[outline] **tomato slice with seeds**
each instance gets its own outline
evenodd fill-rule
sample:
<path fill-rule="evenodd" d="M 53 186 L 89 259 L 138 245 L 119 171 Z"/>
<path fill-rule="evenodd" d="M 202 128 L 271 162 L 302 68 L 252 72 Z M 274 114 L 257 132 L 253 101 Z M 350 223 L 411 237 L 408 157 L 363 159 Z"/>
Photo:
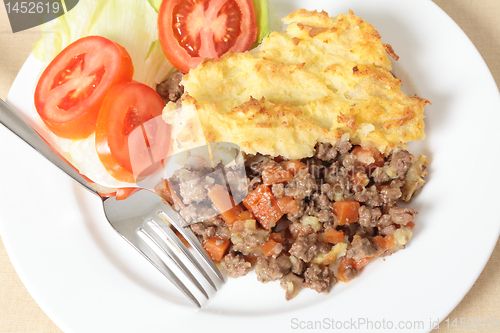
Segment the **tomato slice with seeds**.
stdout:
<path fill-rule="evenodd" d="M 85 138 L 92 134 L 95 130 L 99 110 L 105 95 L 108 90 L 119 83 L 131 81 L 134 73 L 132 61 L 127 51 L 119 45 L 105 38 L 97 36 L 91 36 L 82 38 L 71 44 L 55 57 L 42 74 L 35 91 L 35 106 L 41 118 L 51 131 L 60 137 L 76 140 Z"/>
<path fill-rule="evenodd" d="M 170 126 L 164 122 L 161 116 L 165 105 L 161 97 L 150 87 L 141 83 L 132 81 L 128 83 L 117 85 L 108 92 L 102 104 L 97 123 L 96 134 L 96 150 L 101 161 L 108 172 L 117 180 L 133 183 L 151 174 L 161 165 L 161 161 L 167 156 L 170 143 Z"/>
<path fill-rule="evenodd" d="M 176 68 L 185 73 L 194 68 L 205 58 L 217 59 L 227 51 L 240 52 L 248 51 L 256 39 L 257 31 L 254 8 L 252 0 L 164 0 L 160 8 L 158 18 L 159 36 L 163 51 L 168 59 Z"/>

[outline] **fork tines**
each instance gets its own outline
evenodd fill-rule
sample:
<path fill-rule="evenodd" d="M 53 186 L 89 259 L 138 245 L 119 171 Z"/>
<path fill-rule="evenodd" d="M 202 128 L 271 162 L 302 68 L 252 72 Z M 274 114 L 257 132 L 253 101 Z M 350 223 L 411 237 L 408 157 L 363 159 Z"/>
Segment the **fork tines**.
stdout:
<path fill-rule="evenodd" d="M 152 213 L 136 231 L 139 236 L 144 242 L 139 248 L 153 264 L 159 270 L 181 291 L 199 307 L 201 307 L 200 303 L 190 290 L 182 281 L 175 272 L 171 270 L 162 257 L 167 257 L 185 277 L 187 277 L 189 282 L 208 299 L 210 298 L 208 289 L 212 288 L 212 291 L 217 291 L 220 285 L 224 282 L 224 278 L 214 263 L 207 255 L 197 238 L 191 230 L 182 227 L 177 213 L 170 206 L 165 206 L 155 217 Z M 171 225 L 185 238 L 194 250 L 190 251 L 173 231 Z M 200 264 L 200 260 L 213 273 L 212 275 Z M 200 281 L 208 282 L 204 287 Z M 197 253 L 198 259 L 192 253 Z M 191 266 L 190 270 L 187 266 Z"/>

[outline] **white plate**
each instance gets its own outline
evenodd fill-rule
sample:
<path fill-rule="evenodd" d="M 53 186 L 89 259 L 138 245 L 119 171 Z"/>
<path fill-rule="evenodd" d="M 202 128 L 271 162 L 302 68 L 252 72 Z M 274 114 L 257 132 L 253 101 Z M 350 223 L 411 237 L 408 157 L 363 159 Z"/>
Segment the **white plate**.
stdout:
<path fill-rule="evenodd" d="M 265 330 L 292 331 L 312 325 L 328 330 L 333 320 L 345 330 L 353 323 L 367 322 L 358 329 L 402 326 L 424 332 L 431 330 L 431 323 L 445 319 L 472 286 L 488 260 L 500 232 L 500 221 L 495 210 L 500 201 L 499 178 L 494 176 L 500 161 L 497 148 L 499 144 L 500 100 L 496 85 L 480 55 L 465 35 L 446 14 L 430 1 L 379 1 L 275 0 L 277 11 L 284 15 L 297 8 L 324 9 L 332 15 L 352 10 L 379 29 L 384 43 L 390 43 L 401 58 L 395 66 L 395 73 L 404 80 L 407 91 L 429 99 L 434 104 L 426 108 L 428 140 L 409 146 L 414 153 L 424 152 L 432 159 L 427 185 L 412 205 L 419 211 L 414 237 L 405 251 L 368 265 L 359 277 L 350 283 L 335 285 L 328 297 L 305 289 L 291 302 L 284 301 L 284 293 L 277 283 L 259 284 L 253 274 L 237 280 L 230 280 L 206 308 L 196 310 L 150 265 L 115 233 L 104 218 L 99 200 L 79 187 L 5 129 L 0 129 L 3 184 L 0 194 L 0 231 L 11 260 L 27 289 L 52 320 L 66 332 L 166 332 L 204 330 L 213 331 L 228 330 L 241 332 Z M 21 111 L 28 112 L 32 106 L 32 93 L 37 74 L 37 62 L 30 58 L 19 74 L 8 97 L 9 103 Z"/>

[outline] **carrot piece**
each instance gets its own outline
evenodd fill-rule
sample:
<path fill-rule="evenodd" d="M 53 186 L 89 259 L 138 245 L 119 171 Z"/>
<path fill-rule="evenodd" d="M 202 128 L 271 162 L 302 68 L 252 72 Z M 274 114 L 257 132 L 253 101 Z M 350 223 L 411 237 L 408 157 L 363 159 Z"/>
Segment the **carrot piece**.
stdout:
<path fill-rule="evenodd" d="M 243 203 L 247 209 L 251 211 L 264 229 L 269 230 L 275 226 L 277 222 L 283 215 L 283 213 L 277 203 L 277 201 L 272 192 L 269 186 L 262 184 L 243 199 Z"/>
<path fill-rule="evenodd" d="M 216 208 L 219 212 L 223 220 L 231 227 L 234 223 L 234 222 L 238 220 L 239 216 L 243 211 L 243 208 L 239 205 L 235 205 L 232 197 L 224 187 L 219 184 L 217 184 L 212 187 L 208 193 L 208 195 Z"/>
<path fill-rule="evenodd" d="M 374 259 L 378 257 L 383 251 L 371 257 L 369 257 L 361 258 L 360 260 L 356 261 L 355 262 L 353 268 L 355 268 L 357 270 L 361 269 L 363 267 L 369 262 Z"/>
<path fill-rule="evenodd" d="M 392 235 L 388 235 L 383 237 L 381 236 L 375 236 L 374 239 L 377 245 L 383 249 L 386 250 L 392 248 L 394 245 L 394 236 Z"/>
<path fill-rule="evenodd" d="M 277 232 L 275 233 L 271 233 L 269 238 L 277 243 L 283 243 L 285 240 L 285 238 L 281 233 Z"/>
<path fill-rule="evenodd" d="M 119 188 L 116 193 L 116 200 L 123 200 L 130 196 L 131 195 L 139 191 L 141 189 L 137 188 Z"/>
<path fill-rule="evenodd" d="M 307 168 L 306 164 L 296 160 L 292 160 L 285 162 L 284 169 L 289 171 L 294 175 L 296 175 L 299 171 L 299 170 L 303 168 Z"/>
<path fill-rule="evenodd" d="M 214 262 L 220 262 L 222 259 L 228 247 L 230 242 L 229 240 L 225 240 L 218 238 L 210 238 L 203 243 L 203 247 L 208 254 Z"/>
<path fill-rule="evenodd" d="M 265 256 L 272 256 L 270 255 L 274 254 L 274 249 L 277 243 L 274 240 L 270 239 L 269 240 L 264 243 L 264 244 L 260 246 L 260 248 L 262 252 Z"/>
<path fill-rule="evenodd" d="M 359 202 L 355 201 L 338 201 L 333 203 L 333 209 L 334 215 L 336 215 L 338 219 L 338 225 L 344 225 L 352 223 L 357 222 L 359 217 L 359 210 L 360 206 Z"/>
<path fill-rule="evenodd" d="M 190 247 L 190 245 L 188 241 L 183 237 L 181 233 L 176 230 L 174 230 L 175 235 L 179 238 L 186 247 Z"/>
<path fill-rule="evenodd" d="M 254 217 L 252 213 L 250 211 L 246 210 L 242 212 L 238 215 L 238 221 L 243 221 L 251 219 L 254 219 Z"/>
<path fill-rule="evenodd" d="M 342 242 L 344 239 L 344 233 L 343 231 L 339 231 L 332 229 L 325 231 L 323 240 L 325 242 L 334 244 Z"/>
<path fill-rule="evenodd" d="M 364 167 L 367 172 L 372 171 L 377 167 L 383 166 L 385 162 L 384 157 L 377 149 L 373 148 L 365 148 L 360 146 L 356 146 L 351 153 L 357 157 L 357 162 Z"/>
<path fill-rule="evenodd" d="M 290 181 L 293 177 L 294 176 L 291 171 L 285 170 L 281 169 L 283 168 L 277 167 L 267 167 L 262 173 L 262 179 L 264 184 L 266 185 L 270 185 Z"/>
<path fill-rule="evenodd" d="M 416 225 L 415 224 L 414 222 L 408 222 L 407 225 L 408 226 L 411 228 L 412 228 Z"/>
<path fill-rule="evenodd" d="M 298 210 L 297 201 L 290 196 L 285 196 L 278 199 L 277 198 L 277 203 L 279 207 L 284 214 L 288 213 L 295 212 Z"/>
<path fill-rule="evenodd" d="M 355 268 L 353 267 L 357 264 L 356 263 L 353 258 L 349 259 L 348 259 L 344 256 L 341 260 L 339 265 L 338 272 L 338 277 L 341 282 L 347 282 L 347 280 L 344 275 L 345 271 L 350 267 Z"/>

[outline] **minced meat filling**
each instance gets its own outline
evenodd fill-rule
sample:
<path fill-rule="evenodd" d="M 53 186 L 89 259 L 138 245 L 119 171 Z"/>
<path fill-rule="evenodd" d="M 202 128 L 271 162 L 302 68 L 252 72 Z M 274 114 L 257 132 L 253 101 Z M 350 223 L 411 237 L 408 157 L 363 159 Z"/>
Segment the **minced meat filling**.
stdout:
<path fill-rule="evenodd" d="M 351 145 L 348 141 L 341 141 L 334 146 L 328 143 L 318 143 L 315 156 L 297 161 L 259 156 L 247 160 L 247 183 L 242 182 L 239 187 L 248 186 L 248 195 L 239 206 L 233 209 L 233 213 L 217 216 L 217 206 L 211 202 L 208 191 L 221 180 L 200 177 L 204 171 L 193 171 L 187 167 L 176 172 L 172 180 L 177 194 L 184 204 L 180 213 L 203 243 L 212 238 L 231 240 L 220 263 L 230 277 L 244 276 L 254 267 L 259 282 L 279 281 L 286 292 L 286 299 L 292 299 L 301 288 L 310 288 L 320 293 L 328 292 L 337 281 L 346 282 L 355 277 L 368 262 L 379 257 L 389 255 L 403 248 L 411 234 L 417 212 L 411 208 L 396 205 L 402 200 L 408 202 L 424 182 L 428 160 L 422 156 L 418 160 L 406 150 L 398 149 L 385 156 L 369 148 Z M 159 191 L 165 196 L 166 191 Z"/>

